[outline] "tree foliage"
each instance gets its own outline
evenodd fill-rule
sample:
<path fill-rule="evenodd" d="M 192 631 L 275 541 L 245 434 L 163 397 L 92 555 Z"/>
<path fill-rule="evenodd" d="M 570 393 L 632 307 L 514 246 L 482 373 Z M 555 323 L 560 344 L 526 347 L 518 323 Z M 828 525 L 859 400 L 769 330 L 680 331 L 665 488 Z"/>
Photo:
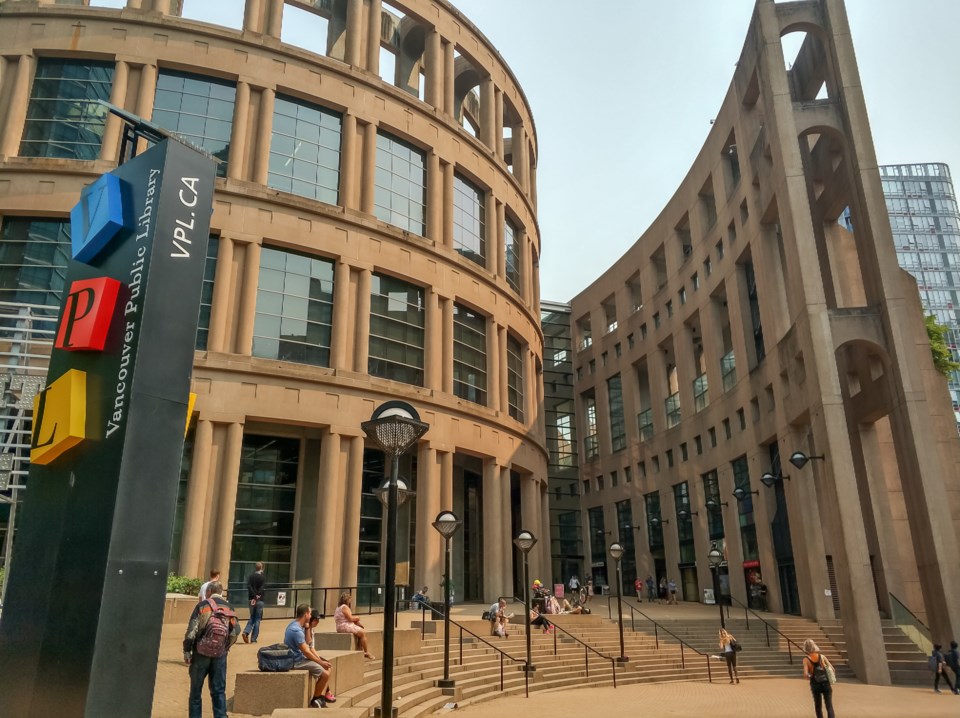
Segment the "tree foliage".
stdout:
<path fill-rule="evenodd" d="M 925 323 L 931 349 L 932 356 L 935 366 L 939 372 L 945 376 L 949 376 L 951 372 L 960 369 L 960 363 L 953 360 L 953 355 L 945 337 L 950 328 L 937 322 L 935 315 L 931 314 L 925 317 Z"/>

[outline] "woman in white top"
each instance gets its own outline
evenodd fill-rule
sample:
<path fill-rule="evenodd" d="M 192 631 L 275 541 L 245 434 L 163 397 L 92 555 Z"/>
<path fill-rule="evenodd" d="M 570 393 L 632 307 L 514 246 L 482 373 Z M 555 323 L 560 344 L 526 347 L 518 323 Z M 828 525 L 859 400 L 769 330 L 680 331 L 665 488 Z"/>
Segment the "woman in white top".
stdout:
<path fill-rule="evenodd" d="M 727 664 L 728 672 L 731 684 L 740 682 L 737 670 L 737 662 L 736 641 L 733 635 L 721 628 L 719 631 L 719 645 Z"/>

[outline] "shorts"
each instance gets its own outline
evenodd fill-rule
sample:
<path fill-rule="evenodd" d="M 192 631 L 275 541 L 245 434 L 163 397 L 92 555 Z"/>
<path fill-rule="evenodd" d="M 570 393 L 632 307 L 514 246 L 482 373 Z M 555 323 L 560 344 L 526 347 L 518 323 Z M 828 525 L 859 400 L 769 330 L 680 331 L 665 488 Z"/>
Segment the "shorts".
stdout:
<path fill-rule="evenodd" d="M 304 659 L 294 666 L 294 670 L 307 670 L 314 679 L 318 679 L 328 672 L 319 664 L 313 661 Z"/>

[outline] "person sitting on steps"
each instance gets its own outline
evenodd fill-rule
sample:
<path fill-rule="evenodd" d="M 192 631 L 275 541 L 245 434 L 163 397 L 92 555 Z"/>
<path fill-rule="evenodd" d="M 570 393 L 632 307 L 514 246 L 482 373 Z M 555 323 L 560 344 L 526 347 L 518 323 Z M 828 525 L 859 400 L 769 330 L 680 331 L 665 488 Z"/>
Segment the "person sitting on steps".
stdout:
<path fill-rule="evenodd" d="M 345 592 L 339 597 L 339 603 L 334 615 L 335 626 L 338 633 L 349 633 L 355 635 L 365 658 L 374 659 L 373 655 L 369 653 L 368 648 L 365 630 L 360 621 L 359 617 L 353 615 L 350 607 L 352 603 L 352 595 Z"/>

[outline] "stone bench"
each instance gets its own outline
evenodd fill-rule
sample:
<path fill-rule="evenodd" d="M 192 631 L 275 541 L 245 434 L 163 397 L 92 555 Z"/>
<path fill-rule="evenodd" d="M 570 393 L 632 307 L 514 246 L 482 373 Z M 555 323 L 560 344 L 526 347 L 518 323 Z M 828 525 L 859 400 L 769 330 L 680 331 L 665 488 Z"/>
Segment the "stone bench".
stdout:
<path fill-rule="evenodd" d="M 308 671 L 295 670 L 287 672 L 272 672 L 248 671 L 237 673 L 232 712 L 253 715 L 268 715 L 279 709 L 305 709 L 313 693 L 313 684 Z M 321 650 L 317 647 L 318 653 L 332 664 L 332 677 L 328 689 L 335 694 L 347 691 L 358 686 L 363 682 L 364 660 L 361 653 L 351 651 Z"/>
<path fill-rule="evenodd" d="M 325 632 L 315 632 L 314 637 L 314 644 L 319 654 L 323 655 L 325 650 L 344 651 L 356 650 L 355 635 L 347 633 Z M 413 629 L 395 629 L 394 634 L 394 656 L 401 656 L 414 655 L 420 653 L 421 648 L 420 631 Z M 367 631 L 366 634 L 369 652 L 378 658 L 382 655 L 383 643 L 383 636 L 382 631 Z"/>

